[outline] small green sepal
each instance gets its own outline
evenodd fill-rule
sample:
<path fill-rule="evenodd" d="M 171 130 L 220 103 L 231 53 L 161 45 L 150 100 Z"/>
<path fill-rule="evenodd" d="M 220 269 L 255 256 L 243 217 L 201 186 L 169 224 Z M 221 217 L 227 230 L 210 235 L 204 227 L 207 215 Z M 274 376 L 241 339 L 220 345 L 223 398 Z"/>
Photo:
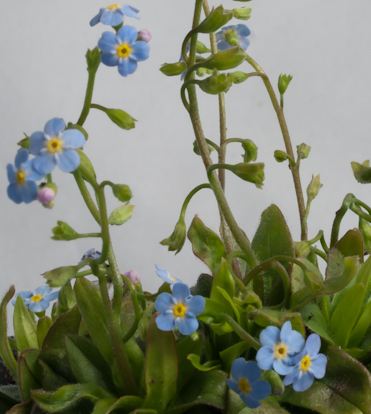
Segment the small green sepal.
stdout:
<path fill-rule="evenodd" d="M 307 145 L 304 143 L 303 143 L 297 146 L 297 152 L 298 156 L 302 159 L 304 159 L 308 157 L 311 150 L 311 146 Z"/>
<path fill-rule="evenodd" d="M 168 249 L 170 251 L 176 251 L 175 255 L 176 254 L 180 252 L 185 242 L 186 238 L 186 226 L 183 215 L 182 214 L 178 221 L 172 234 L 167 238 L 161 241 L 160 244 L 165 246 L 169 246 Z"/>
<path fill-rule="evenodd" d="M 196 53 L 202 54 L 207 53 L 211 53 L 211 49 L 207 48 L 203 43 L 198 40 L 197 39 L 196 49 Z"/>
<path fill-rule="evenodd" d="M 186 63 L 182 62 L 175 62 L 177 63 L 167 64 L 163 64 L 160 70 L 164 75 L 169 76 L 178 76 L 182 74 L 187 68 Z"/>
<path fill-rule="evenodd" d="M 290 75 L 282 74 L 279 76 L 278 83 L 278 87 L 281 97 L 285 93 L 292 79 L 292 76 Z"/>
<path fill-rule="evenodd" d="M 280 163 L 286 161 L 288 158 L 288 154 L 285 152 L 280 150 L 276 150 L 274 153 L 274 157 L 276 161 Z"/>
<path fill-rule="evenodd" d="M 246 139 L 241 142 L 243 148 L 245 152 L 243 156 L 245 164 L 246 163 L 248 163 L 252 161 L 256 161 L 257 157 L 257 152 L 258 148 L 253 141 L 249 139 Z"/>
<path fill-rule="evenodd" d="M 235 174 L 239 177 L 246 181 L 251 182 L 255 184 L 257 188 L 261 189 L 263 185 L 264 177 L 265 179 L 264 172 L 264 163 L 253 163 L 255 164 L 247 163 L 240 163 L 235 165 L 231 165 L 229 169 Z"/>
<path fill-rule="evenodd" d="M 318 176 L 312 176 L 312 179 L 310 183 L 307 188 L 308 201 L 309 200 L 313 200 L 318 194 L 323 184 L 320 183 L 320 175 L 316 175 Z"/>
<path fill-rule="evenodd" d="M 351 164 L 354 175 L 356 179 L 359 183 L 366 184 L 371 183 L 371 172 L 370 163 L 368 159 L 361 164 L 356 162 L 352 162 Z"/>
<path fill-rule="evenodd" d="M 29 149 L 30 145 L 30 138 L 25 132 L 24 135 L 25 137 L 16 144 L 20 146 L 19 150 L 25 148 L 25 149 Z"/>
<path fill-rule="evenodd" d="M 128 221 L 132 216 L 134 207 L 134 205 L 129 204 L 125 204 L 120 206 L 113 210 L 108 219 L 108 223 L 112 225 L 121 225 Z"/>
<path fill-rule="evenodd" d="M 219 94 L 228 91 L 232 85 L 232 80 L 230 75 L 225 73 L 221 74 L 217 74 L 216 69 L 213 74 L 209 77 L 203 80 L 198 83 L 199 87 L 205 92 L 209 94 Z"/>
<path fill-rule="evenodd" d="M 198 155 L 201 156 L 201 155 L 197 141 L 196 139 L 193 143 L 193 152 Z M 214 147 L 212 147 L 212 146 L 208 144 L 208 150 L 210 154 L 213 150 L 214 152 Z"/>
<path fill-rule="evenodd" d="M 201 23 L 194 31 L 200 33 L 211 33 L 216 31 L 230 21 L 233 17 L 233 11 L 225 10 L 222 5 L 212 10 L 210 13 Z"/>
<path fill-rule="evenodd" d="M 101 53 L 98 47 L 95 47 L 95 48 L 91 50 L 89 48 L 86 54 L 87 70 L 90 72 L 96 72 L 99 66 L 101 61 L 100 56 L 101 58 Z"/>
<path fill-rule="evenodd" d="M 79 238 L 79 234 L 66 223 L 62 221 L 57 221 L 57 226 L 52 229 L 53 237 L 52 235 L 51 239 L 56 240 L 60 240 L 67 241 L 74 240 L 78 238 Z"/>
<path fill-rule="evenodd" d="M 112 190 L 114 195 L 119 201 L 124 202 L 128 202 L 132 197 L 132 193 L 129 187 L 129 186 L 122 184 L 116 184 L 112 186 Z"/>
<path fill-rule="evenodd" d="M 235 47 L 221 51 L 211 56 L 202 63 L 202 66 L 208 69 L 227 70 L 232 69 L 240 65 L 245 59 L 244 53 L 239 46 Z"/>
<path fill-rule="evenodd" d="M 232 82 L 235 84 L 239 84 L 243 82 L 248 79 L 249 76 L 250 75 L 241 71 L 231 72 L 230 74 L 232 78 Z"/>
<path fill-rule="evenodd" d="M 81 150 L 75 150 L 79 153 L 80 159 L 80 164 L 78 168 L 78 169 L 81 173 L 83 177 L 86 181 L 89 181 L 86 176 L 88 173 L 92 178 L 96 179 L 96 174 L 93 166 L 90 160 L 85 153 Z M 86 171 L 86 174 L 84 174 L 84 171 Z"/>
<path fill-rule="evenodd" d="M 243 8 L 237 8 L 233 9 L 233 13 L 235 18 L 241 20 L 246 20 L 250 19 L 251 15 L 251 8 L 245 7 L 241 7 Z"/>
<path fill-rule="evenodd" d="M 111 120 L 114 123 L 119 127 L 125 130 L 129 130 L 135 128 L 135 122 L 138 121 L 126 112 L 120 109 L 109 108 L 104 111 Z"/>

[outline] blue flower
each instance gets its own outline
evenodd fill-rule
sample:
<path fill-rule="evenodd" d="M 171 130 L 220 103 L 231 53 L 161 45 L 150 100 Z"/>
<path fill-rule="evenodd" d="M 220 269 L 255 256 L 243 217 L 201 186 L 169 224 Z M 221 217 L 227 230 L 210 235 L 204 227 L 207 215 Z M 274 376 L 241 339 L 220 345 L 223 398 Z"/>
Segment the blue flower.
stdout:
<path fill-rule="evenodd" d="M 43 286 L 38 288 L 34 292 L 24 291 L 20 292 L 16 294 L 15 299 L 20 295 L 22 297 L 26 307 L 30 309 L 33 312 L 37 313 L 45 311 L 49 306 L 49 302 L 55 300 L 58 296 L 58 291 L 50 293 L 53 289 L 47 286 Z M 12 303 L 14 306 L 17 300 L 13 300 Z"/>
<path fill-rule="evenodd" d="M 173 329 L 177 326 L 181 334 L 186 335 L 190 335 L 198 329 L 199 324 L 196 318 L 203 310 L 205 306 L 205 298 L 201 296 L 191 296 L 189 287 L 185 284 L 181 283 L 176 283 L 173 288 L 172 295 L 168 293 L 164 292 L 159 295 L 154 303 L 155 309 L 161 313 L 156 319 L 156 323 L 159 329 L 165 331 L 169 331 Z"/>
<path fill-rule="evenodd" d="M 48 174 L 54 169 L 56 164 L 64 172 L 72 172 L 80 165 L 80 156 L 74 149 L 82 147 L 85 143 L 85 137 L 78 129 L 71 129 L 65 130 L 65 124 L 63 120 L 59 118 L 53 118 L 45 124 L 44 132 L 38 131 L 33 133 L 30 138 L 30 153 L 36 156 L 33 160 L 33 166 L 36 171 L 44 175 Z"/>
<path fill-rule="evenodd" d="M 123 21 L 124 15 L 138 19 L 140 19 L 139 12 L 139 10 L 133 7 L 128 5 L 122 6 L 119 4 L 115 4 L 105 7 L 107 8 L 101 8 L 99 12 L 90 22 L 90 26 L 94 26 L 100 22 L 106 25 L 115 26 L 120 25 Z"/>
<path fill-rule="evenodd" d="M 37 172 L 32 168 L 32 161 L 28 160 L 29 154 L 27 149 L 21 149 L 17 154 L 15 158 L 15 167 L 11 164 L 7 164 L 7 171 L 8 179 L 10 183 L 7 189 L 8 197 L 13 201 L 18 204 L 22 202 L 29 203 L 35 200 L 37 196 L 38 188 L 35 180 L 42 179 L 44 175 Z"/>
<path fill-rule="evenodd" d="M 146 60 L 149 56 L 149 45 L 143 41 L 136 41 L 137 37 L 137 30 L 131 26 L 124 26 L 119 29 L 116 36 L 113 32 L 104 32 L 98 42 L 98 47 L 103 53 L 101 56 L 102 63 L 108 66 L 118 66 L 118 70 L 121 75 L 125 77 L 135 72 L 137 68 L 137 62 Z"/>
<path fill-rule="evenodd" d="M 247 361 L 243 358 L 238 358 L 233 363 L 231 369 L 231 378 L 227 380 L 227 384 L 231 390 L 238 394 L 245 404 L 250 408 L 257 408 L 262 404 L 258 401 L 264 399 L 271 393 L 271 386 L 267 381 L 259 380 L 261 373 L 261 371 L 254 361 Z"/>
<path fill-rule="evenodd" d="M 88 258 L 90 258 L 94 260 L 98 259 L 101 255 L 101 252 L 97 251 L 93 248 L 91 248 L 91 249 L 84 253 L 81 259 L 78 264 L 82 263 L 82 262 Z"/>
<path fill-rule="evenodd" d="M 294 366 L 292 371 L 283 380 L 284 385 L 288 385 L 293 384 L 293 389 L 299 392 L 307 390 L 312 385 L 315 378 L 320 379 L 324 377 L 326 369 L 327 357 L 323 354 L 318 354 L 321 344 L 320 337 L 316 334 L 311 334 L 307 339 L 305 346 L 302 352 L 293 358 L 292 362 Z"/>
<path fill-rule="evenodd" d="M 300 333 L 292 329 L 291 322 L 287 320 L 284 324 L 281 330 L 274 326 L 269 326 L 260 333 L 260 341 L 262 346 L 257 353 L 256 358 L 259 367 L 264 370 L 269 370 L 273 368 L 279 375 L 288 375 L 293 369 L 291 362 L 292 357 L 303 349 L 304 345 L 304 339 Z"/>
<path fill-rule="evenodd" d="M 239 25 L 234 25 L 225 27 L 220 31 L 216 33 L 217 47 L 221 50 L 225 50 L 237 45 L 238 43 L 242 48 L 242 49 L 246 50 L 250 43 L 250 41 L 247 37 L 250 35 L 251 31 L 246 25 L 242 24 L 237 24 Z"/>
<path fill-rule="evenodd" d="M 156 270 L 157 268 L 156 273 L 165 283 L 169 283 L 170 285 L 171 290 L 173 290 L 173 288 L 174 284 L 178 283 L 182 283 L 183 282 L 179 279 L 171 275 L 168 271 L 163 269 L 159 266 L 156 264 L 155 263 Z"/>
<path fill-rule="evenodd" d="M 189 57 L 190 47 L 190 42 L 188 42 L 186 48 L 186 54 L 187 58 Z M 181 75 L 181 79 L 183 82 L 186 72 L 187 72 L 187 68 L 184 72 L 183 71 Z M 179 62 L 181 62 L 186 63 L 184 59 L 183 60 L 183 55 L 181 51 Z"/>

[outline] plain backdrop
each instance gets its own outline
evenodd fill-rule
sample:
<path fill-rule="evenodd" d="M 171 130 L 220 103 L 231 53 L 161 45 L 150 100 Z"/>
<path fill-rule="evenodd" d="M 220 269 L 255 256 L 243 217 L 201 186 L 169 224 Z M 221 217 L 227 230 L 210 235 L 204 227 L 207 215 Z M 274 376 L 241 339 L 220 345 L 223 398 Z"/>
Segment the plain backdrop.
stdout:
<path fill-rule="evenodd" d="M 162 63 L 178 61 L 182 41 L 191 26 L 194 0 L 131 0 L 130 4 L 140 10 L 141 20 L 126 18 L 125 23 L 152 32 L 150 59 L 139 64 L 136 72 L 126 78 L 121 77 L 115 68 L 100 66 L 97 76 L 93 102 L 107 107 L 124 109 L 138 120 L 135 130 L 127 131 L 118 128 L 101 112 L 93 109 L 85 125 L 90 137 L 84 149 L 93 163 L 100 181 L 105 179 L 130 185 L 133 193 L 134 214 L 131 220 L 121 227 L 112 227 L 112 238 L 121 272 L 138 269 L 145 290 L 154 291 L 161 283 L 154 270 L 155 262 L 190 285 L 208 268 L 193 255 L 189 240 L 177 256 L 158 243 L 172 232 L 185 196 L 197 185 L 207 181 L 201 158 L 192 152 L 194 137 L 189 117 L 180 100 L 180 77 L 166 78 L 159 70 Z M 51 231 L 58 219 L 64 221 L 81 233 L 98 231 L 98 227 L 85 207 L 72 176 L 56 169 L 53 177 L 59 188 L 54 208 L 48 211 L 38 203 L 16 205 L 7 198 L 6 164 L 14 162 L 18 142 L 27 134 L 43 129 L 45 122 L 54 117 L 61 117 L 67 122 L 76 122 L 81 111 L 87 79 L 84 55 L 87 49 L 95 47 L 102 32 L 111 29 L 101 24 L 91 28 L 88 21 L 109 2 L 95 0 L 2 0 L 0 19 L 0 46 L 1 54 L 0 77 L 0 163 L 1 167 L 0 194 L 0 231 L 1 289 L 3 293 L 13 283 L 18 291 L 33 290 L 44 283 L 40 274 L 59 266 L 76 264 L 84 252 L 93 247 L 100 249 L 99 239 L 85 239 L 68 242 L 50 241 Z M 308 223 L 310 239 L 322 228 L 328 241 L 333 218 L 345 195 L 350 192 L 367 203 L 371 202 L 370 187 L 355 182 L 350 165 L 351 160 L 361 162 L 370 157 L 371 97 L 371 30 L 369 22 L 371 3 L 365 0 L 350 3 L 344 0 L 315 0 L 308 2 L 297 0 L 262 0 L 243 3 L 226 0 L 225 8 L 252 6 L 252 17 L 247 23 L 251 30 L 249 53 L 266 71 L 275 87 L 280 73 L 293 74 L 293 80 L 286 94 L 285 113 L 294 147 L 304 142 L 312 146 L 311 155 L 300 164 L 304 192 L 313 174 L 321 174 L 322 189 L 313 203 Z M 279 126 L 264 86 L 259 78 L 253 78 L 233 88 L 226 94 L 228 137 L 251 138 L 259 148 L 258 161 L 266 164 L 264 189 L 260 190 L 227 172 L 227 195 L 233 212 L 246 234 L 252 239 L 263 210 L 273 203 L 282 210 L 295 241 L 300 237 L 298 212 L 291 174 L 285 163 L 279 164 L 273 158 L 273 150 L 284 148 Z M 187 227 L 196 213 L 213 231 L 218 231 L 218 208 L 211 191 L 203 189 L 191 202 L 186 215 Z M 202 122 L 206 137 L 218 142 L 217 97 L 199 93 Z M 241 163 L 242 148 L 237 143 L 228 147 L 228 163 Z M 353 213 L 348 213 L 341 228 L 341 234 L 359 222 Z M 107 190 L 109 210 L 120 205 Z M 220 1 L 210 0 L 210 6 L 218 6 Z M 247 63 L 238 70 L 251 71 Z M 199 38 L 207 43 L 207 35 Z"/>

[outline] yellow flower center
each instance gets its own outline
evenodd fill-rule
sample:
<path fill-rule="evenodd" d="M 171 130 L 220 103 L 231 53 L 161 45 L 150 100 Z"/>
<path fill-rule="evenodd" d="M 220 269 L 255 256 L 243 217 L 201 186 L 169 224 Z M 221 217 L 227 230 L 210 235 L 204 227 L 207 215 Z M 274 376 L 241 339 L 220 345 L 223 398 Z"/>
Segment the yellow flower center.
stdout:
<path fill-rule="evenodd" d="M 170 277 L 171 282 L 172 281 L 174 281 L 176 280 L 172 277 Z"/>
<path fill-rule="evenodd" d="M 130 47 L 126 44 L 122 44 L 117 47 L 117 53 L 119 57 L 123 58 L 127 57 L 130 53 L 131 51 Z"/>
<path fill-rule="evenodd" d="M 307 355 L 301 360 L 301 364 L 300 369 L 304 371 L 308 370 L 308 369 L 311 365 L 311 361 L 309 356 Z"/>
<path fill-rule="evenodd" d="M 174 306 L 173 310 L 174 314 L 176 317 L 180 317 L 184 316 L 186 311 L 186 306 L 185 308 L 184 304 L 178 304 Z"/>
<path fill-rule="evenodd" d="M 121 5 L 119 4 L 114 4 L 106 7 L 108 8 L 106 9 L 112 10 L 116 10 L 116 9 L 121 7 Z"/>
<path fill-rule="evenodd" d="M 17 183 L 23 185 L 25 181 L 26 175 L 22 170 L 18 170 L 16 174 L 16 179 Z"/>
<path fill-rule="evenodd" d="M 40 295 L 34 295 L 36 296 L 32 296 L 30 299 L 30 301 L 34 302 L 38 302 L 42 300 L 43 297 Z"/>
<path fill-rule="evenodd" d="M 275 346 L 274 355 L 276 359 L 282 359 L 286 357 L 287 355 L 287 346 L 281 343 Z"/>
<path fill-rule="evenodd" d="M 49 152 L 52 153 L 56 153 L 61 151 L 63 147 L 63 143 L 62 140 L 56 137 L 52 137 L 46 144 L 46 146 Z"/>
<path fill-rule="evenodd" d="M 247 379 L 243 378 L 239 379 L 238 387 L 242 393 L 247 394 L 249 393 L 251 388 L 249 383 Z"/>

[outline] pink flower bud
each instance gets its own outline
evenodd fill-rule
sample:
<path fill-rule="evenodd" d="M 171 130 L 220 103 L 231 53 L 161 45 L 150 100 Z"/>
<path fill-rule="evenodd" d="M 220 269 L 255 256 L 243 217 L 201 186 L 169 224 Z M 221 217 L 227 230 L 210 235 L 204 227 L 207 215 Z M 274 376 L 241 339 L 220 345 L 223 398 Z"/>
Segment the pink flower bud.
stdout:
<path fill-rule="evenodd" d="M 152 37 L 150 32 L 146 29 L 144 29 L 140 31 L 139 30 L 137 40 L 139 40 L 143 41 L 147 43 L 151 40 Z"/>
<path fill-rule="evenodd" d="M 139 284 L 140 284 L 140 278 L 139 273 L 135 270 L 130 270 L 124 274 L 134 285 Z"/>
<path fill-rule="evenodd" d="M 45 186 L 38 190 L 37 197 L 39 201 L 43 204 L 48 204 L 52 201 L 54 200 L 55 196 L 56 195 L 54 190 L 51 188 Z"/>

